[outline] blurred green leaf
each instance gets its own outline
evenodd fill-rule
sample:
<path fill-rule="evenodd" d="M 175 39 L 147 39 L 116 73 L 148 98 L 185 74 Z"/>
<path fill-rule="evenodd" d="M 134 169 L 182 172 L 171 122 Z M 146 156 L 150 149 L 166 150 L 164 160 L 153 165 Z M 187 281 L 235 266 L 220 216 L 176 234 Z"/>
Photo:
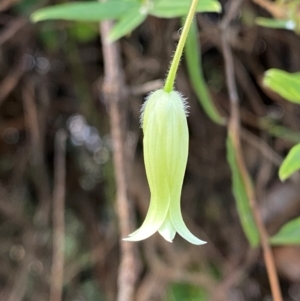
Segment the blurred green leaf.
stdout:
<path fill-rule="evenodd" d="M 294 73 L 289 73 L 285 71 L 278 69 L 271 69 L 266 72 L 263 80 L 263 84 L 267 87 L 274 91 L 284 98 L 294 103 L 300 104 L 300 72 Z"/>
<path fill-rule="evenodd" d="M 297 218 L 287 223 L 281 228 L 277 234 L 273 236 L 270 240 L 273 245 L 299 245 L 300 243 L 300 217 Z"/>
<path fill-rule="evenodd" d="M 90 2 L 77 2 L 61 4 L 47 7 L 38 10 L 34 12 L 31 16 L 31 21 L 36 22 L 46 20 L 61 19 L 61 20 L 84 21 L 98 21 L 112 19 L 116 19 L 120 17 L 129 10 L 140 6 L 139 3 L 131 1 L 113 0 L 101 3 L 96 1 Z"/>
<path fill-rule="evenodd" d="M 295 30 L 296 26 L 295 22 L 292 20 L 287 20 L 275 19 L 258 17 L 257 19 L 256 17 L 255 23 L 258 25 L 270 28 L 285 29 L 291 30 Z"/>
<path fill-rule="evenodd" d="M 146 13 L 142 11 L 139 7 L 136 7 L 127 12 L 124 16 L 122 16 L 112 29 L 110 33 L 109 38 L 110 41 L 114 41 L 129 33 L 135 29 L 137 27 L 146 19 L 147 15 Z"/>
<path fill-rule="evenodd" d="M 194 90 L 201 105 L 203 109 L 210 119 L 218 124 L 223 125 L 225 124 L 225 120 L 219 113 L 214 104 L 207 87 L 204 78 L 202 70 L 201 61 L 201 53 L 197 38 L 198 34 L 198 29 L 195 21 L 193 21 L 190 30 L 189 34 L 187 38 L 185 49 L 185 56 L 187 64 L 189 76 Z M 184 23 L 184 20 L 181 21 Z"/>
<path fill-rule="evenodd" d="M 238 214 L 245 234 L 251 246 L 254 247 L 258 245 L 259 241 L 259 235 L 252 213 L 246 189 L 238 163 L 232 139 L 229 135 L 226 142 L 227 146 L 227 159 L 229 163 L 232 173 L 232 182 L 233 188 L 232 186 L 234 196 L 236 201 Z"/>
<path fill-rule="evenodd" d="M 97 24 L 93 23 L 79 22 L 75 22 L 77 23 L 73 23 L 73 26 L 69 28 L 69 33 L 73 38 L 79 42 L 81 42 L 85 43 L 97 38 L 99 34 L 99 29 Z"/>
<path fill-rule="evenodd" d="M 208 295 L 206 291 L 203 288 L 184 283 L 172 283 L 169 288 L 168 291 L 166 300 L 169 301 L 207 301 L 208 299 Z"/>
<path fill-rule="evenodd" d="M 168 18 L 179 17 L 186 16 L 189 10 L 192 1 L 174 0 L 157 1 L 153 3 L 153 7 L 150 10 L 150 14 L 157 17 Z M 196 12 L 221 12 L 221 7 L 220 3 L 216 0 L 201 0 L 198 4 Z"/>
<path fill-rule="evenodd" d="M 284 160 L 280 167 L 279 172 L 279 176 L 282 182 L 288 178 L 294 173 L 298 170 L 300 169 L 300 143 L 296 145 L 289 151 L 289 152 L 287 156 Z"/>

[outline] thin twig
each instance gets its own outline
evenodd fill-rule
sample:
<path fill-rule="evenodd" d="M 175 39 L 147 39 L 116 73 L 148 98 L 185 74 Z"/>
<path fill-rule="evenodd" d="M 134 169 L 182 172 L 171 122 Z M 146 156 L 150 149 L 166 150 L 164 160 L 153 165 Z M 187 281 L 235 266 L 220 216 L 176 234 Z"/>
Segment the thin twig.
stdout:
<path fill-rule="evenodd" d="M 124 93 L 125 89 L 123 73 L 120 67 L 121 61 L 118 42 L 108 43 L 108 36 L 112 26 L 111 21 L 103 21 L 100 25 L 104 61 L 105 73 L 104 78 L 103 93 L 104 99 L 109 108 L 109 113 L 111 128 L 111 132 L 113 144 L 113 157 L 115 172 L 117 190 L 117 194 L 116 198 L 120 232 L 121 237 L 126 237 L 133 229 L 133 216 L 130 202 L 128 198 L 128 188 L 126 167 L 127 159 L 125 145 L 124 141 L 126 132 L 124 122 L 126 117 L 125 112 L 125 97 Z M 138 259 L 136 245 L 130 242 L 120 241 L 121 257 L 118 278 L 118 286 L 117 301 L 129 301 L 133 300 L 134 290 L 138 272 Z"/>
<path fill-rule="evenodd" d="M 234 64 L 231 48 L 228 42 L 228 27 L 231 21 L 235 16 L 238 9 L 242 2 L 242 0 L 237 0 L 232 2 L 226 15 L 220 25 L 221 31 L 222 48 L 225 64 L 227 86 L 229 94 L 231 113 L 228 130 L 233 142 L 234 147 L 236 152 L 237 160 L 249 200 L 250 204 L 260 237 L 263 253 L 274 301 L 283 301 L 282 297 L 277 272 L 272 251 L 268 241 L 268 234 L 262 219 L 251 183 L 250 177 L 247 170 L 242 154 L 240 142 L 240 122 L 239 101 L 235 79 Z"/>
<path fill-rule="evenodd" d="M 66 138 L 67 136 L 65 130 L 62 129 L 57 132 L 55 139 L 55 151 L 54 174 L 53 206 L 53 254 L 53 259 L 51 273 L 50 301 L 61 301 L 62 299 L 63 280 L 64 270 L 64 252 L 65 230 L 64 212 L 66 176 Z"/>
<path fill-rule="evenodd" d="M 280 166 L 283 160 L 283 158 L 263 140 L 260 138 L 256 136 L 249 131 L 245 129 L 241 129 L 241 138 L 248 142 L 250 144 L 254 147 L 261 152 L 261 154 L 276 166 Z"/>
<path fill-rule="evenodd" d="M 33 170 L 33 180 L 34 180 L 39 200 L 39 205 L 36 211 L 36 220 L 41 226 L 47 224 L 49 217 L 49 212 L 51 201 L 50 184 L 47 168 L 45 163 L 44 154 L 44 139 L 43 141 L 41 130 L 43 127 L 39 119 L 40 112 L 37 107 L 35 100 L 34 84 L 28 80 L 28 84 L 24 88 L 22 92 L 23 103 L 24 109 L 24 114 L 27 130 L 29 134 L 31 151 L 30 163 Z"/>

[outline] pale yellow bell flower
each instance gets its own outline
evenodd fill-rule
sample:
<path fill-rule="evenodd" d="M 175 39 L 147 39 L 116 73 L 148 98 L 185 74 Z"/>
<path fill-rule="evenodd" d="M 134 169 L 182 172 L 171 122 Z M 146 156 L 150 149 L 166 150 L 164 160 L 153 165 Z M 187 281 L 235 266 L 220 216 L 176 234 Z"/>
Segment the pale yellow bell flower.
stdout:
<path fill-rule="evenodd" d="M 180 198 L 187 161 L 188 153 L 189 136 L 186 115 L 186 103 L 178 92 L 175 91 L 167 92 L 161 89 L 156 91 L 149 96 L 144 105 L 142 110 L 141 123 L 144 134 L 144 158 L 147 178 L 150 187 L 151 197 L 149 209 L 144 222 L 138 230 L 129 235 L 125 240 L 130 241 L 139 241 L 149 237 L 158 231 L 167 241 L 172 242 L 175 236 L 176 232 L 189 242 L 196 245 L 204 244 L 205 242 L 199 239 L 191 233 L 184 223 L 181 212 L 180 203 Z"/>

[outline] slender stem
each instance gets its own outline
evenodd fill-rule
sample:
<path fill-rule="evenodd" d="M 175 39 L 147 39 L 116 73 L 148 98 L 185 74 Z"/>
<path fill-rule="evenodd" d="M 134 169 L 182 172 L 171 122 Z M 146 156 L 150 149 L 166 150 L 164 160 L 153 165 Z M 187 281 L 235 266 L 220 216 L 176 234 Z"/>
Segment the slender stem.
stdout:
<path fill-rule="evenodd" d="M 241 173 L 242 180 L 244 183 L 249 202 L 259 234 L 265 263 L 273 298 L 274 301 L 283 301 L 280 285 L 277 272 L 273 253 L 268 241 L 269 235 L 263 222 L 251 181 L 243 156 L 241 147 L 240 136 L 240 123 L 239 100 L 235 78 L 233 54 L 229 43 L 228 42 L 228 28 L 230 23 L 235 16 L 243 0 L 236 0 L 238 1 L 233 1 L 229 7 L 228 11 L 220 25 L 221 31 L 221 39 L 223 56 L 224 56 L 226 76 L 227 86 L 229 94 L 230 104 L 230 118 L 228 128 L 228 133 L 232 140 L 235 149 L 237 162 Z"/>
<path fill-rule="evenodd" d="M 110 32 L 113 25 L 112 21 L 102 21 L 100 27 L 104 65 L 104 80 L 102 92 L 103 98 L 108 107 L 111 129 L 111 133 L 114 151 L 113 156 L 116 185 L 116 200 L 117 212 L 119 219 L 119 228 L 121 237 L 127 237 L 133 230 L 134 219 L 131 200 L 128 194 L 128 170 L 131 168 L 127 166 L 129 161 L 128 156 L 129 153 L 126 147 L 127 127 L 126 128 L 127 112 L 126 105 L 128 101 L 125 90 L 126 91 L 120 51 L 118 42 L 109 43 L 107 40 Z M 139 259 L 137 245 L 120 240 L 120 261 L 117 282 L 118 289 L 116 299 L 118 301 L 132 301 L 134 298 L 135 286 L 139 273 Z"/>
<path fill-rule="evenodd" d="M 167 78 L 165 83 L 164 90 L 166 92 L 172 92 L 175 80 L 175 79 L 180 61 L 183 51 L 184 47 L 188 34 L 196 9 L 198 2 L 198 0 L 193 0 L 185 23 L 183 29 L 180 39 L 175 52 Z"/>

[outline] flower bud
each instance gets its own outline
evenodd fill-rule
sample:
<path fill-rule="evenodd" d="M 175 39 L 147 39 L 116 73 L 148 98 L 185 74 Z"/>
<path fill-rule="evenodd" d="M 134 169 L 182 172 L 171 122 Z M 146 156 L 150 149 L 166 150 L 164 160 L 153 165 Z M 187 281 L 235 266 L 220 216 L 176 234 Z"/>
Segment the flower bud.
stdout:
<path fill-rule="evenodd" d="M 187 111 L 187 105 L 180 94 L 176 91 L 166 92 L 162 89 L 156 91 L 149 96 L 142 108 L 141 124 L 144 134 L 144 159 L 147 177 L 151 194 L 150 204 L 147 215 L 143 224 L 139 229 L 131 234 L 124 240 L 131 241 L 137 241 L 145 239 L 152 235 L 157 231 L 168 241 L 171 243 L 177 232 L 190 243 L 198 245 L 206 243 L 196 237 L 189 231 L 184 222 L 182 217 L 180 205 L 180 199 L 182 187 L 187 161 L 188 153 L 189 135 L 186 117 Z"/>

